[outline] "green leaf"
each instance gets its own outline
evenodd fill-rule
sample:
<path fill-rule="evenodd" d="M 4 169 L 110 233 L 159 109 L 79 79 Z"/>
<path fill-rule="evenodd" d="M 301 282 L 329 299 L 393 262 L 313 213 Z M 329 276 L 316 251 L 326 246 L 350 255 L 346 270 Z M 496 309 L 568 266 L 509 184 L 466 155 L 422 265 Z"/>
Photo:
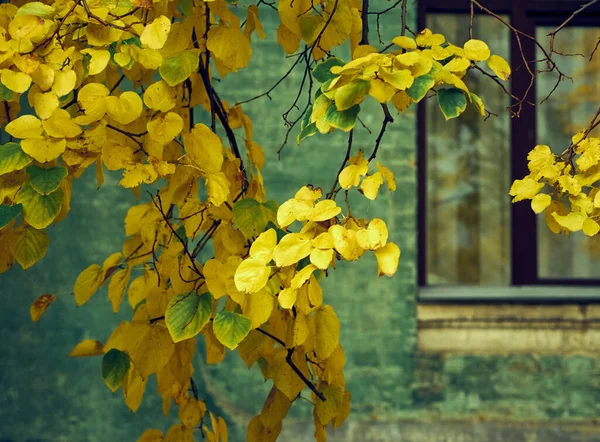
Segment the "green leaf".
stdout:
<path fill-rule="evenodd" d="M 193 0 L 179 0 L 178 3 L 179 8 L 183 14 L 187 17 L 191 17 L 193 12 Z"/>
<path fill-rule="evenodd" d="M 41 195 L 35 191 L 28 181 L 22 186 L 17 195 L 16 202 L 23 204 L 24 217 L 28 224 L 38 229 L 42 229 L 50 225 L 60 212 L 61 210 L 64 197 L 64 193 L 62 189 L 58 189 L 52 193 L 46 196 Z"/>
<path fill-rule="evenodd" d="M 330 57 L 325 61 L 318 64 L 312 71 L 313 78 L 318 81 L 323 83 L 334 78 L 339 76 L 330 72 L 331 68 L 335 66 L 343 66 L 345 65 L 344 61 L 336 57 Z"/>
<path fill-rule="evenodd" d="M 15 16 L 30 15 L 45 18 L 52 16 L 55 12 L 55 8 L 51 6 L 45 4 L 41 2 L 26 2 L 23 6 L 19 8 L 15 15 Z"/>
<path fill-rule="evenodd" d="M 435 81 L 433 77 L 429 75 L 421 75 L 423 76 L 416 77 L 411 87 L 406 90 L 407 94 L 413 101 L 418 102 L 423 99 L 429 90 L 435 85 Z"/>
<path fill-rule="evenodd" d="M 479 113 L 483 116 L 485 116 L 485 106 L 483 101 L 479 96 L 474 93 L 470 92 L 471 101 L 473 104 L 478 113 Z"/>
<path fill-rule="evenodd" d="M 177 54 L 164 60 L 159 69 L 159 72 L 162 78 L 171 86 L 175 86 L 184 81 L 198 69 L 199 63 L 200 49 L 193 49 L 180 52 Z"/>
<path fill-rule="evenodd" d="M 15 231 L 11 239 L 11 250 L 15 258 L 24 270 L 26 270 L 44 257 L 47 251 L 49 244 L 49 238 L 46 231 L 38 230 L 30 226 L 24 226 Z"/>
<path fill-rule="evenodd" d="M 297 137 L 297 143 L 300 144 L 300 142 L 306 138 L 316 134 L 318 130 L 315 123 L 311 123 L 303 129 L 302 128 Z"/>
<path fill-rule="evenodd" d="M 223 310 L 216 315 L 213 322 L 213 330 L 217 339 L 223 344 L 232 350 L 236 348 L 243 339 L 247 336 L 251 329 L 251 321 L 247 318 L 237 313 Z"/>
<path fill-rule="evenodd" d="M 0 83 L 0 101 L 11 101 L 12 99 L 13 94 L 11 90 L 9 89 L 4 85 Z"/>
<path fill-rule="evenodd" d="M 340 111 L 337 110 L 335 104 L 329 107 L 325 116 L 326 121 L 329 125 L 347 132 L 351 130 L 355 126 L 358 114 L 360 110 L 360 105 L 357 104 L 350 108 L 346 110 Z"/>
<path fill-rule="evenodd" d="M 312 112 L 312 105 L 306 111 L 301 122 L 300 131 L 297 137 L 297 143 L 299 144 L 304 139 L 317 133 L 318 131 L 315 123 L 311 123 L 310 120 Z"/>
<path fill-rule="evenodd" d="M 22 212 L 22 205 L 17 204 L 12 206 L 4 205 L 0 206 L 0 229 L 4 228 L 7 225 L 16 217 Z"/>
<path fill-rule="evenodd" d="M 65 167 L 43 168 L 33 165 L 28 167 L 26 171 L 30 179 L 31 186 L 41 195 L 47 195 L 57 190 L 64 178 L 69 174 Z"/>
<path fill-rule="evenodd" d="M 106 353 L 103 357 L 102 364 L 102 376 L 106 384 L 113 392 L 118 389 L 125 376 L 126 376 L 130 366 L 130 357 L 124 352 L 113 348 Z"/>
<path fill-rule="evenodd" d="M 205 293 L 201 295 L 192 293 L 178 295 L 171 299 L 166 310 L 165 317 L 165 321 L 172 338 L 175 343 L 185 340 L 197 335 L 208 322 L 212 313 L 212 297 L 210 293 Z"/>
<path fill-rule="evenodd" d="M 275 201 L 269 201 L 261 203 L 251 198 L 246 198 L 235 203 L 233 209 L 233 220 L 235 224 L 242 233 L 246 239 L 252 238 L 253 236 L 257 236 L 264 231 L 267 224 L 270 221 L 276 222 L 278 206 Z"/>
<path fill-rule="evenodd" d="M 26 154 L 24 152 L 18 143 L 11 142 L 0 146 L 0 176 L 10 172 L 21 169 L 30 164 L 33 160 Z"/>
<path fill-rule="evenodd" d="M 338 111 L 342 111 L 350 108 L 356 104 L 360 104 L 364 99 L 368 92 L 370 87 L 370 81 L 357 79 L 337 89 L 335 96 L 335 103 Z"/>
<path fill-rule="evenodd" d="M 438 99 L 440 108 L 445 117 L 446 121 L 457 117 L 465 111 L 467 104 L 467 99 L 463 91 L 457 88 L 451 88 L 447 89 L 442 89 L 438 90 Z"/>

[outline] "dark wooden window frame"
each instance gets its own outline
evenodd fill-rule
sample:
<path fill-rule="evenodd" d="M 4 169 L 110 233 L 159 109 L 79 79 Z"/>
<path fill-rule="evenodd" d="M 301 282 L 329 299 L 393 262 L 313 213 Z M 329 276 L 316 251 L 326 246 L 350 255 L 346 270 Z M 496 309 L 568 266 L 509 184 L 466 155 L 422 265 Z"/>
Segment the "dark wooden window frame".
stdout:
<path fill-rule="evenodd" d="M 536 215 L 532 212 L 529 204 L 520 203 L 511 205 L 511 286 L 561 285 L 568 286 L 598 286 L 600 296 L 600 279 L 551 279 L 538 277 L 537 234 Z M 535 35 L 536 26 L 558 26 L 582 5 L 582 0 L 479 0 L 483 5 L 495 13 L 509 16 L 511 25 L 529 35 Z M 426 279 L 427 271 L 426 205 L 427 201 L 427 151 L 426 114 L 425 103 L 421 102 L 418 106 L 418 129 L 417 133 L 418 151 L 417 159 L 418 181 L 418 281 L 419 287 L 427 287 Z M 536 109 L 532 106 L 524 106 L 520 117 L 511 119 L 511 180 L 519 179 L 528 174 L 527 163 L 527 154 L 536 144 Z M 426 28 L 426 14 L 470 14 L 470 0 L 418 0 L 418 29 Z M 568 25 L 583 26 L 600 26 L 600 1 L 574 18 Z M 511 91 L 513 95 L 520 97 L 524 95 L 530 81 L 529 75 L 525 69 L 516 69 L 513 73 L 511 84 Z M 536 60 L 536 48 L 533 41 L 521 37 L 522 50 L 527 60 Z M 511 35 L 510 55 L 511 60 L 521 60 L 520 49 L 515 38 Z M 600 297 L 586 298 L 568 296 L 567 302 L 600 302 Z M 535 84 L 527 98 L 535 102 Z M 470 301 L 480 301 L 487 302 L 485 298 L 471 298 Z M 482 14 L 476 6 L 475 13 Z M 461 302 L 465 299 L 456 300 Z"/>

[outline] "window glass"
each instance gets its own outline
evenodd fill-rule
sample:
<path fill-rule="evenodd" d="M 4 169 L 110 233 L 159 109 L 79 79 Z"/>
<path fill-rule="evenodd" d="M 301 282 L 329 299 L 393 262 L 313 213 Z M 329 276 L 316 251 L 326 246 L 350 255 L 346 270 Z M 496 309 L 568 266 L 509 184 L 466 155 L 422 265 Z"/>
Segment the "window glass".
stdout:
<path fill-rule="evenodd" d="M 477 72 L 469 73 L 466 82 L 471 91 L 482 97 L 488 110 L 498 115 L 485 120 L 469 105 L 466 112 L 458 118 L 446 122 L 435 99 L 426 100 L 427 164 L 427 205 L 426 209 L 427 271 L 427 284 L 494 285 L 510 285 L 510 200 L 508 193 L 510 182 L 510 117 L 506 109 L 510 105 L 509 97 L 490 79 Z M 510 36 L 508 29 L 493 17 L 477 16 L 474 22 L 473 36 L 487 42 L 493 52 L 509 60 Z M 427 26 L 434 31 L 441 29 L 451 43 L 462 46 L 469 38 L 469 14 L 430 14 L 427 18 Z"/>
<path fill-rule="evenodd" d="M 555 154 L 559 154 L 570 144 L 572 135 L 584 128 L 596 112 L 600 98 L 600 54 L 596 54 L 591 63 L 588 58 L 600 36 L 600 29 L 593 27 L 568 27 L 561 30 L 555 41 L 555 50 L 562 53 L 575 53 L 584 55 L 556 56 L 556 60 L 562 72 L 573 77 L 573 83 L 569 80 L 562 81 L 549 100 L 536 108 L 537 128 L 537 144 L 548 144 Z M 569 237 L 552 233 L 547 226 L 543 215 L 538 215 L 538 277 L 543 278 L 600 278 L 600 237 L 587 237 L 581 232 L 572 233 Z M 555 86 L 559 74 L 551 73 L 538 74 L 536 89 L 537 101 L 543 100 Z M 555 27 L 537 27 L 536 38 L 541 42 L 548 41 L 547 35 Z M 538 49 L 538 59 L 543 58 L 542 51 Z M 600 136 L 597 131 L 594 136 Z M 544 69 L 544 65 L 537 68 Z"/>

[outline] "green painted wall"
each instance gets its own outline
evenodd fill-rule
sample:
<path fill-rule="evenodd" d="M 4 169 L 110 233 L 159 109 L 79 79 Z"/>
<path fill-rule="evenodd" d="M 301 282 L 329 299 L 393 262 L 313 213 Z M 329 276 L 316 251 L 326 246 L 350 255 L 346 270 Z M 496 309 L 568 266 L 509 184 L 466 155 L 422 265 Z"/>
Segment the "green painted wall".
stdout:
<path fill-rule="evenodd" d="M 387 132 L 378 159 L 396 173 L 399 191 L 370 203 L 359 195 L 353 200 L 353 212 L 387 220 L 392 240 L 399 244 L 403 253 L 396 277 L 377 279 L 375 259 L 342 265 L 324 282 L 324 300 L 334 306 L 342 322 L 342 341 L 347 355 L 346 378 L 354 400 L 348 424 L 332 440 L 435 442 L 540 441 L 583 441 L 600 440 L 593 424 L 600 416 L 600 366 L 596 360 L 582 357 L 445 357 L 419 354 L 416 350 L 416 138 L 415 110 L 397 118 Z M 31 325 L 28 305 L 43 292 L 69 293 L 77 274 L 90 263 L 100 262 L 121 245 L 124 234 L 122 220 L 134 198 L 129 191 L 117 187 L 119 176 L 110 174 L 101 190 L 96 190 L 92 170 L 75 184 L 72 211 L 68 219 L 50 230 L 52 241 L 50 251 L 42 263 L 24 273 L 18 267 L 0 276 L 1 317 L 0 408 L 0 442 L 79 442 L 134 441 L 145 428 L 156 427 L 164 430 L 177 420 L 174 414 L 165 419 L 151 381 L 139 413 L 131 414 L 123 402 L 121 392 L 111 393 L 100 378 L 100 359 L 67 359 L 68 354 L 76 343 L 87 338 L 105 340 L 114 326 L 131 314 L 126 310 L 114 316 L 104 290 L 79 309 L 69 297 L 60 298 L 40 322 Z M 278 162 L 276 152 L 287 131 L 280 116 L 292 102 L 301 77 L 298 71 L 273 94 L 273 101 L 263 98 L 245 107 L 254 121 L 255 139 L 264 147 L 268 160 L 264 173 L 270 198 L 282 201 L 292 196 L 297 188 L 308 183 L 328 189 L 346 150 L 345 135 L 317 136 L 297 147 L 292 140 Z M 256 367 L 249 371 L 235 354 L 228 354 L 224 365 L 205 367 L 200 354 L 196 363 L 203 396 L 232 422 L 233 442 L 243 441 L 242 432 L 249 418 L 260 410 L 271 383 L 264 383 Z M 274 39 L 276 18 L 267 7 L 261 14 L 269 38 L 257 42 L 250 67 L 218 85 L 223 97 L 231 103 L 254 96 L 274 83 L 288 68 Z M 307 441 L 313 430 L 304 422 L 312 407 L 306 401 L 297 401 L 280 441 Z M 367 104 L 362 119 L 374 134 L 357 127 L 354 145 L 370 152 L 382 118 L 378 105 Z M 383 38 L 394 37 L 399 26 L 398 15 L 382 16 Z M 481 419 L 509 421 L 503 425 L 475 423 Z M 583 425 L 572 429 L 555 425 L 574 421 Z M 379 0 L 372 8 L 379 11 L 389 4 Z M 542 424 L 523 427 L 523 421 L 538 421 Z"/>

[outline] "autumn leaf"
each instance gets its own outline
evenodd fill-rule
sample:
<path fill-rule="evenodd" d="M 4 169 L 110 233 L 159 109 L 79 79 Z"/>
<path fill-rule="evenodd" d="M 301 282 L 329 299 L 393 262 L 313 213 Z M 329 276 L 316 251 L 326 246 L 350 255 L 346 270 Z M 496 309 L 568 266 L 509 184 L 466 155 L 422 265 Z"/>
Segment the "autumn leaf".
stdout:
<path fill-rule="evenodd" d="M 56 300 L 56 296 L 52 294 L 46 294 L 37 298 L 32 304 L 30 308 L 30 315 L 33 322 L 37 322 L 45 312 L 48 307 Z"/>
<path fill-rule="evenodd" d="M 96 356 L 104 354 L 104 345 L 99 341 L 88 339 L 77 344 L 68 357 L 81 357 Z"/>

